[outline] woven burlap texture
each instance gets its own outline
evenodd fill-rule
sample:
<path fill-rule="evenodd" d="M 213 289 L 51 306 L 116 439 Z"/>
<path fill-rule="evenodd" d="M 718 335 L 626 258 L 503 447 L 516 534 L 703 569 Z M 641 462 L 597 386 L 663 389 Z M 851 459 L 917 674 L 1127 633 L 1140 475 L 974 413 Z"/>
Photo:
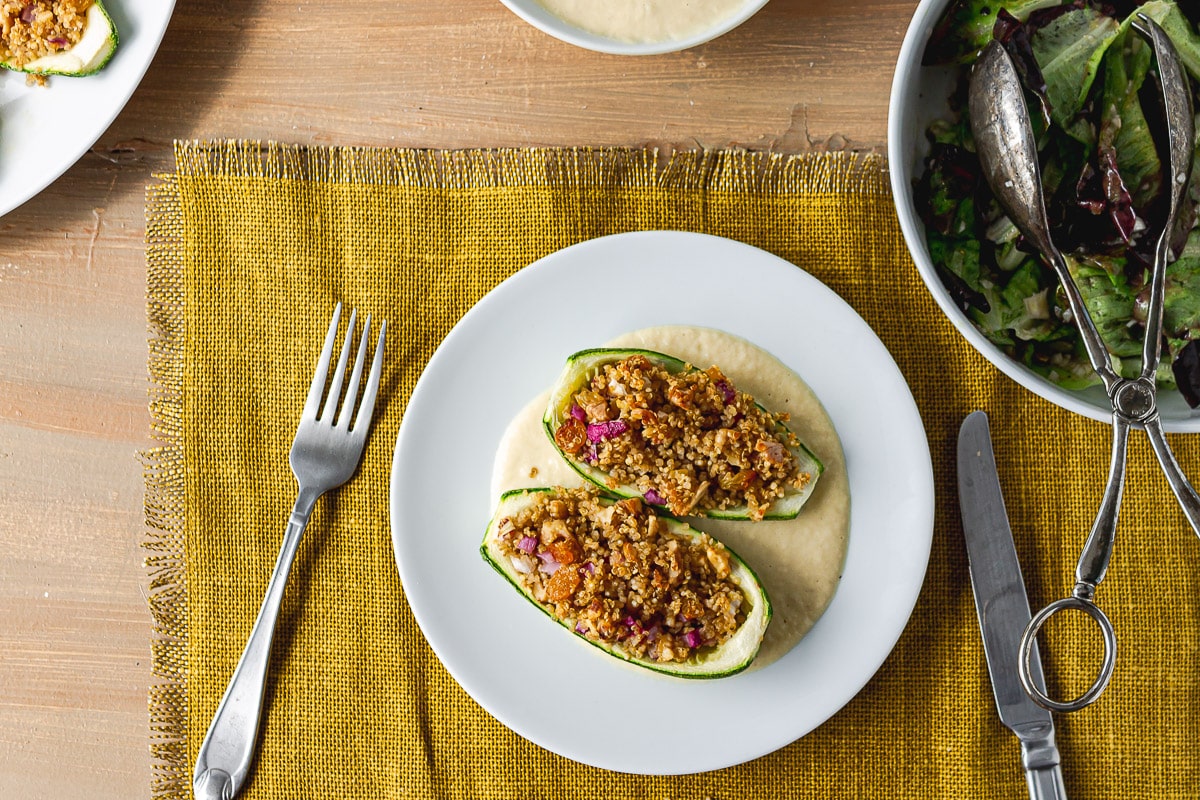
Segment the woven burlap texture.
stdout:
<path fill-rule="evenodd" d="M 1017 745 L 995 716 L 972 599 L 955 491 L 954 442 L 962 417 L 975 408 L 988 410 L 1015 537 L 1034 607 L 1066 593 L 1106 475 L 1110 436 L 1107 426 L 1062 411 L 1015 385 L 970 348 L 934 304 L 904 248 L 880 157 L 843 154 L 791 156 L 726 152 L 660 154 L 633 150 L 550 150 L 443 152 L 302 148 L 221 141 L 177 145 L 177 169 L 148 190 L 148 273 L 153 414 L 161 444 L 146 459 L 157 685 L 150 697 L 158 798 L 187 798 L 197 749 L 254 620 L 295 492 L 286 458 L 318 343 L 337 299 L 388 318 L 391 328 L 377 421 L 358 478 L 319 504 L 296 560 L 276 637 L 259 752 L 244 798 L 515 798 L 524 799 L 1015 798 L 1025 793 Z M 683 229 L 730 237 L 773 252 L 822 280 L 850 303 L 884 341 L 908 381 L 926 426 L 936 479 L 936 522 L 927 577 L 912 619 L 891 656 L 861 693 L 826 724 L 778 752 L 735 768 L 683 777 L 628 776 L 586 767 L 543 751 L 504 728 L 463 693 L 428 648 L 405 602 L 392 555 L 387 511 L 389 463 L 405 403 L 431 353 L 457 320 L 491 287 L 541 256 L 590 237 L 640 229 Z M 1100 703 L 1058 723 L 1069 795 L 1090 798 L 1191 797 L 1200 781 L 1196 576 L 1200 550 L 1140 434 L 1134 434 L 1117 552 L 1099 597 L 1118 631 L 1121 647 L 1116 678 Z M 1046 665 L 1053 685 L 1068 689 L 1086 686 L 1096 643 L 1055 630 Z M 630 708 L 630 725 L 661 725 L 665 749 L 674 725 L 704 725 L 726 738 L 755 719 L 707 719 L 702 708 Z M 587 725 L 587 704 L 606 701 L 564 675 L 562 684 L 530 695 Z M 1185 470 L 1200 476 L 1200 437 L 1171 438 Z M 835 354 L 837 346 L 795 320 L 796 334 Z"/>

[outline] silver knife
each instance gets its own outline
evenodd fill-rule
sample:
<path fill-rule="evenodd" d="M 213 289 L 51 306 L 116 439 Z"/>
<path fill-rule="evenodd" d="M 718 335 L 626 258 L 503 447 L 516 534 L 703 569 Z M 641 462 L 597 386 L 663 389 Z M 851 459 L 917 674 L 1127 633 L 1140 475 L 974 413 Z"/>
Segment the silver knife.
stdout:
<path fill-rule="evenodd" d="M 1032 800 L 1066 800 L 1052 714 L 1034 703 L 1023 690 L 1018 675 L 1018 646 L 1031 614 L 998 479 L 986 415 L 978 410 L 965 418 L 959 434 L 957 461 L 959 498 L 970 569 L 970 575 L 992 686 L 1001 722 L 1019 738 L 1029 793 Z M 1040 659 L 1035 642 L 1031 662 L 1031 673 L 1036 684 L 1045 691 Z"/>

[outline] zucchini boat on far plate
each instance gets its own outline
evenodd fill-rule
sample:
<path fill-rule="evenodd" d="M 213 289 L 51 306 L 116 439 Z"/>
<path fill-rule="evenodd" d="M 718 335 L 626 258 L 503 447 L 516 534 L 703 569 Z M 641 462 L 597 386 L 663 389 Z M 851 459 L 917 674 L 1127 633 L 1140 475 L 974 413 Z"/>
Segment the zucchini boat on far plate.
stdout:
<path fill-rule="evenodd" d="M 66 48 L 26 61 L 3 55 L 9 50 L 0 39 L 0 68 L 37 75 L 54 75 L 80 77 L 91 75 L 99 71 L 108 63 L 116 49 L 119 39 L 115 25 L 100 0 L 94 0 L 85 12 L 84 26 L 78 40 Z M 57 46 L 68 43 L 65 38 L 56 35 L 47 41 Z M 23 12 L 17 24 L 32 25 L 32 18 L 25 19 L 27 13 Z M 27 7 L 32 10 L 29 14 L 37 14 L 38 8 L 37 3 Z"/>
<path fill-rule="evenodd" d="M 748 667 L 757 654 L 771 616 L 771 604 L 757 576 L 735 553 L 686 523 L 660 514 L 637 498 L 613 499 L 589 487 L 580 489 L 533 489 L 508 491 L 501 498 L 481 545 L 482 556 L 530 602 L 564 627 L 615 658 L 661 673 L 686 678 L 716 678 L 734 674 Z"/>
<path fill-rule="evenodd" d="M 701 516 L 724 519 L 794 519 L 811 495 L 825 466 L 782 422 L 745 392 L 739 392 L 717 366 L 701 371 L 672 356 L 648 350 L 603 348 L 580 351 L 570 356 L 550 396 L 543 422 L 547 435 L 569 465 L 588 480 L 618 496 L 640 498 L 677 516 Z"/>

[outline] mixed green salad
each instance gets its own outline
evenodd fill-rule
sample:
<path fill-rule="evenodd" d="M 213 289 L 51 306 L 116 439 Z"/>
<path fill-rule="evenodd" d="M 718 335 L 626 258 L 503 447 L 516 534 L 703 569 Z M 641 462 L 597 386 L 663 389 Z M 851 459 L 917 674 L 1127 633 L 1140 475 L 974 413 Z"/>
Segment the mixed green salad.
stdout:
<path fill-rule="evenodd" d="M 1200 84 L 1200 2 L 1057 0 L 955 0 L 937 26 L 925 53 L 925 64 L 959 64 L 961 75 L 950 105 L 955 117 L 935 122 L 928 131 L 932 149 L 914 193 L 926 227 L 929 252 L 948 290 L 983 334 L 1019 361 L 1066 388 L 1079 389 L 1100 381 L 1090 366 L 1058 282 L 998 206 L 981 173 L 967 115 L 966 90 L 969 67 L 982 47 L 995 37 L 1011 55 L 1026 89 L 1037 140 L 1053 238 L 1063 253 L 1119 373 L 1131 378 L 1139 374 L 1154 246 L 1164 224 L 1167 202 L 1164 179 L 1166 131 L 1152 48 L 1131 25 L 1139 11 L 1157 22 L 1169 36 L 1194 87 Z M 1178 259 L 1167 268 L 1159 384 L 1178 388 L 1191 407 L 1200 406 L 1200 230 L 1196 220 L 1200 197 L 1200 170 L 1195 167 L 1171 242 Z"/>

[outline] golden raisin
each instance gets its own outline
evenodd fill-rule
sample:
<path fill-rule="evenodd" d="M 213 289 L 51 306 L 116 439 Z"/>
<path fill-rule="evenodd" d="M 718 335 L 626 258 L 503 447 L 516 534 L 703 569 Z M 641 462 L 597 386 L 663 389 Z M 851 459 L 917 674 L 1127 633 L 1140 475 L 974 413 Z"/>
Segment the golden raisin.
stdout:
<path fill-rule="evenodd" d="M 582 551 L 580 544 L 573 538 L 567 538 L 567 539 L 550 544 L 547 549 L 554 558 L 560 563 L 566 565 L 576 563 L 580 558 Z"/>
<path fill-rule="evenodd" d="M 746 491 L 755 483 L 758 478 L 757 473 L 752 469 L 745 469 L 730 473 L 724 473 L 719 476 L 719 484 L 722 489 Z"/>
<path fill-rule="evenodd" d="M 656 567 L 652 569 L 651 578 L 651 583 L 654 588 L 661 590 L 667 588 L 669 584 L 667 577 L 659 568 Z"/>
<path fill-rule="evenodd" d="M 581 579 L 576 569 L 572 567 L 560 567 L 550 578 L 546 585 L 546 592 L 548 599 L 554 602 L 561 602 L 570 598 L 580 585 Z"/>
<path fill-rule="evenodd" d="M 582 448 L 587 440 L 587 432 L 585 424 L 581 421 L 573 417 L 569 417 L 557 430 L 554 437 L 556 443 L 564 452 L 574 455 Z"/>

